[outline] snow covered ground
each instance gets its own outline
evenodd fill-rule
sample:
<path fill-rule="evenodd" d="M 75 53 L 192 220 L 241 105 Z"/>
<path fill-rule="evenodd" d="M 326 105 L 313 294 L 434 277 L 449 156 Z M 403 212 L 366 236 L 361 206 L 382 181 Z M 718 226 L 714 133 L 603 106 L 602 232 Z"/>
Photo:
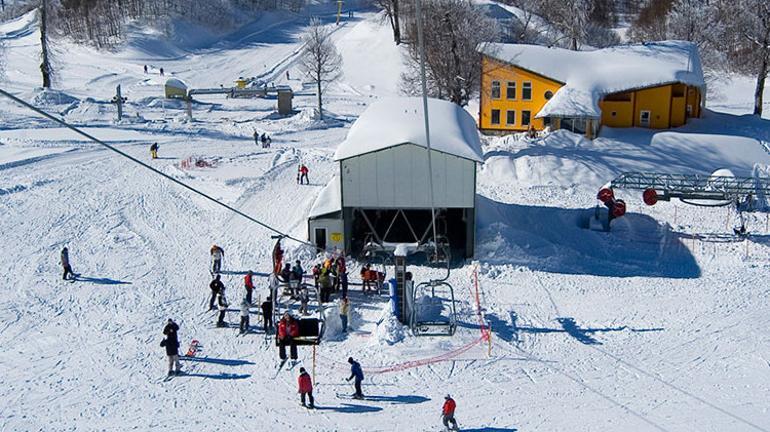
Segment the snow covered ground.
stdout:
<path fill-rule="evenodd" d="M 751 237 L 745 241 L 730 235 L 737 217 L 731 210 L 694 208 L 675 201 L 646 208 L 635 193 L 620 191 L 630 210 L 608 233 L 584 229 L 599 187 L 626 169 L 708 173 L 723 167 L 743 175 L 769 171 L 770 121 L 746 116 L 746 103 L 715 102 L 714 109 L 731 104 L 731 113 L 708 112 L 703 118 L 671 132 L 605 129 L 593 143 L 562 131 L 540 141 L 485 138 L 485 164 L 478 169 L 478 259 L 452 271 L 460 324 L 454 338 L 416 338 L 383 318 L 387 299 L 364 297 L 353 287 L 353 332 L 344 337 L 332 331 L 316 352 L 316 412 L 297 407 L 296 371 L 276 370 L 277 352 L 260 331 L 237 338 L 235 329 L 214 329 L 214 314 L 207 312 L 209 247 L 215 242 L 226 249 L 224 280 L 232 306 L 227 320 L 235 324 L 244 271 L 266 272 L 270 268 L 271 233 L 62 128 L 2 99 L 0 109 L 0 240 L 3 245 L 0 305 L 0 430 L 322 430 L 392 431 L 438 430 L 442 397 L 450 392 L 458 402 L 457 417 L 464 431 L 768 431 L 770 388 L 769 307 L 770 235 L 765 214 L 749 214 Z M 218 41 L 166 41 L 140 30 L 125 48 L 110 54 L 59 42 L 59 91 L 37 91 L 37 30 L 31 15 L 0 26 L 10 51 L 8 89 L 162 171 L 294 236 L 306 237 L 306 215 L 317 194 L 336 171 L 331 157 L 355 118 L 377 97 L 397 94 L 402 61 L 386 27 L 371 13 L 357 14 L 333 34 L 345 62 L 345 77 L 328 91 L 329 120 L 316 120 L 312 93 L 306 92 L 292 61 L 306 16 L 281 16 L 255 23 Z M 195 86 L 229 85 L 239 76 L 263 76 L 296 88 L 296 115 L 283 119 L 274 113 L 274 101 L 201 97 L 194 107 L 195 122 L 184 122 L 184 108 L 163 98 L 159 67 Z M 179 322 L 183 351 L 193 337 L 205 346 L 201 358 L 182 361 L 187 374 L 164 383 L 166 359 L 160 344 L 162 324 L 171 316 Z M 363 385 L 369 401 L 338 399 L 336 392 L 351 393 L 346 358 L 360 358 L 367 377 Z M 67 244 L 80 283 L 61 282 L 58 251 Z M 110 99 L 118 83 L 129 100 L 126 120 L 116 124 Z M 492 344 L 481 343 L 473 277 L 477 268 L 482 319 L 492 327 Z M 314 262 L 310 251 L 287 241 L 288 259 L 302 259 L 306 267 Z M 296 166 L 301 161 L 310 166 L 310 187 L 295 184 Z M 255 129 L 272 135 L 273 147 L 259 149 L 250 138 Z M 180 163 L 190 157 L 205 159 L 212 167 L 184 169 Z M 436 269 L 414 268 L 417 281 L 438 275 Z M 302 366 L 312 368 L 312 350 L 301 348 Z M 147 147 L 160 142 L 160 158 L 150 162 Z M 260 278 L 258 295 L 266 295 L 266 281 Z M 147 76 L 142 73 L 144 63 L 155 66 Z"/>

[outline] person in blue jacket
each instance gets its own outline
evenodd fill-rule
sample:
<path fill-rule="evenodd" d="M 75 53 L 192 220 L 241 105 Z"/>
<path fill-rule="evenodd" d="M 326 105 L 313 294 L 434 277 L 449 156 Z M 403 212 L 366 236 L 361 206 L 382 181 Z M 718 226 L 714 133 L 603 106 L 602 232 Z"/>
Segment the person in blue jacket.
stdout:
<path fill-rule="evenodd" d="M 361 389 L 361 383 L 364 379 L 364 375 L 360 364 L 351 357 L 349 357 L 348 361 L 351 365 L 351 376 L 347 378 L 347 382 L 355 378 L 354 384 L 355 386 L 355 393 L 352 398 L 359 399 L 363 399 L 364 396 Z"/>

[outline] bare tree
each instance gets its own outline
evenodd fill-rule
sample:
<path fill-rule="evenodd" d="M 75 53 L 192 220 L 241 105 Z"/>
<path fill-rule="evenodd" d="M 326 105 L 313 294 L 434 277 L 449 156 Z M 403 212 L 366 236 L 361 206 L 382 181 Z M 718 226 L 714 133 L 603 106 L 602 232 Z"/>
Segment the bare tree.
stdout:
<path fill-rule="evenodd" d="M 666 39 L 668 30 L 667 21 L 667 16 L 671 9 L 673 4 L 673 0 L 649 0 L 647 4 L 640 9 L 636 18 L 629 29 L 628 36 L 632 41 L 641 42 L 662 40 Z"/>
<path fill-rule="evenodd" d="M 385 16 L 389 22 L 391 26 L 395 43 L 398 45 L 402 42 L 401 38 L 400 11 L 400 0 L 373 0 L 373 3 L 384 11 Z"/>
<path fill-rule="evenodd" d="M 729 44 L 727 52 L 730 66 L 739 72 L 756 77 L 753 114 L 761 116 L 763 112 L 763 94 L 767 77 L 770 70 L 770 3 L 766 0 L 736 0 L 730 2 L 726 1 L 722 2 L 723 17 L 730 17 L 726 39 Z"/>
<path fill-rule="evenodd" d="M 481 9 L 475 7 L 471 0 L 429 0 L 424 2 L 422 10 L 422 17 L 425 27 L 424 37 L 426 74 L 429 94 L 434 97 L 446 99 L 462 106 L 466 105 L 471 97 L 479 89 L 481 56 L 477 49 L 483 43 L 496 41 L 499 33 L 496 23 L 486 17 Z M 407 71 L 402 75 L 402 89 L 408 94 L 417 94 L 420 90 L 419 70 L 420 56 L 418 44 L 412 42 L 408 47 Z M 404 30 L 407 40 L 417 41 L 417 20 L 405 20 Z"/>
<path fill-rule="evenodd" d="M 331 32 L 329 28 L 323 25 L 317 20 L 313 20 L 302 38 L 304 45 L 299 58 L 299 65 L 301 70 L 316 86 L 319 116 L 323 120 L 323 112 L 322 95 L 328 84 L 339 78 L 342 74 L 342 59 L 330 37 Z"/>

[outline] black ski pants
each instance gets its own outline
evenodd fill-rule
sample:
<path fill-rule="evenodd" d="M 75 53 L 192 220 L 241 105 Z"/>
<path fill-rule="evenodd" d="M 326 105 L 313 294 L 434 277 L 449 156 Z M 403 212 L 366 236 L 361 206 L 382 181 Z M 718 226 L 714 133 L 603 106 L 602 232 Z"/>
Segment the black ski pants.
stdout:
<path fill-rule="evenodd" d="M 306 404 L 306 395 L 307 395 L 310 407 L 314 407 L 314 399 L 313 395 L 311 390 L 311 392 L 304 393 L 300 393 L 301 395 L 301 402 L 304 407 Z"/>
<path fill-rule="evenodd" d="M 67 266 L 64 266 L 63 280 L 66 280 L 68 277 L 68 275 L 74 278 L 74 273 L 70 265 L 65 265 Z"/>
<path fill-rule="evenodd" d="M 355 377 L 354 385 L 355 389 L 355 395 L 362 397 L 363 397 L 363 395 L 361 387 L 362 380 L 357 377 Z"/>
<path fill-rule="evenodd" d="M 286 360 L 286 352 L 285 347 L 288 343 L 290 346 L 290 355 L 292 360 L 296 360 L 298 357 L 297 352 L 297 348 L 293 338 L 289 337 L 282 339 L 279 343 L 279 356 L 281 360 Z"/>
<path fill-rule="evenodd" d="M 245 333 L 249 328 L 249 316 L 241 316 L 240 321 L 240 331 L 241 333 Z"/>

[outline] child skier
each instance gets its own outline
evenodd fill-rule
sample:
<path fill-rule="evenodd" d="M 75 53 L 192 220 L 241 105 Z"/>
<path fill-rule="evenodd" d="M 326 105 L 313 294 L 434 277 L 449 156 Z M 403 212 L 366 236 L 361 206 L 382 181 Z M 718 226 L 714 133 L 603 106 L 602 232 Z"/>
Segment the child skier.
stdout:
<path fill-rule="evenodd" d="M 351 376 L 346 379 L 348 381 L 355 378 L 354 384 L 355 388 L 355 393 L 352 398 L 359 399 L 363 399 L 364 397 L 361 388 L 361 383 L 364 378 L 363 372 L 360 364 L 351 357 L 349 357 L 347 362 L 351 364 Z"/>
<path fill-rule="evenodd" d="M 272 314 L 272 297 L 268 296 L 265 301 L 261 305 L 262 312 L 263 318 L 263 324 L 264 332 L 268 334 L 268 329 L 273 329 Z"/>
<path fill-rule="evenodd" d="M 219 312 L 218 319 L 216 325 L 218 327 L 224 327 L 228 325 L 224 320 L 227 309 L 229 305 L 225 296 L 224 286 L 220 292 L 219 291 L 218 298 L 218 306 Z"/>
<path fill-rule="evenodd" d="M 209 305 L 209 310 L 215 310 L 215 301 L 219 293 L 224 291 L 225 288 L 223 284 L 220 279 L 220 275 L 218 273 L 210 284 L 211 294 Z"/>
<path fill-rule="evenodd" d="M 69 275 L 74 281 L 75 275 L 71 267 L 68 254 L 68 248 L 64 247 L 61 252 L 61 264 L 63 268 L 63 280 L 67 280 Z"/>
<path fill-rule="evenodd" d="M 304 367 L 300 367 L 300 374 L 298 378 L 298 382 L 299 392 L 301 396 L 301 405 L 311 409 L 315 408 L 314 407 L 314 398 L 312 392 L 313 389 L 311 377 L 306 371 Z M 307 394 L 310 405 L 306 405 L 305 399 Z"/>
<path fill-rule="evenodd" d="M 447 431 L 453 430 L 458 432 L 459 430 L 457 423 L 454 417 L 454 413 L 456 408 L 456 403 L 448 393 L 445 397 L 445 402 L 442 408 L 442 421 Z M 450 428 L 448 423 L 452 423 L 452 427 Z"/>
<path fill-rule="evenodd" d="M 244 334 L 248 332 L 249 326 L 249 316 L 250 312 L 249 308 L 251 303 L 244 298 L 240 306 L 240 328 L 239 333 Z"/>
<path fill-rule="evenodd" d="M 178 352 L 179 345 L 178 334 L 179 327 L 173 320 L 169 318 L 167 323 L 163 330 L 163 334 L 167 337 L 161 342 L 161 346 L 165 348 L 168 359 L 168 375 L 179 374 L 181 373 L 181 367 Z M 176 372 L 174 372 L 174 367 L 176 368 Z"/>
<path fill-rule="evenodd" d="M 222 248 L 214 244 L 210 250 L 212 261 L 212 273 L 216 274 L 220 273 L 221 268 L 222 260 L 224 256 L 224 252 Z"/>

